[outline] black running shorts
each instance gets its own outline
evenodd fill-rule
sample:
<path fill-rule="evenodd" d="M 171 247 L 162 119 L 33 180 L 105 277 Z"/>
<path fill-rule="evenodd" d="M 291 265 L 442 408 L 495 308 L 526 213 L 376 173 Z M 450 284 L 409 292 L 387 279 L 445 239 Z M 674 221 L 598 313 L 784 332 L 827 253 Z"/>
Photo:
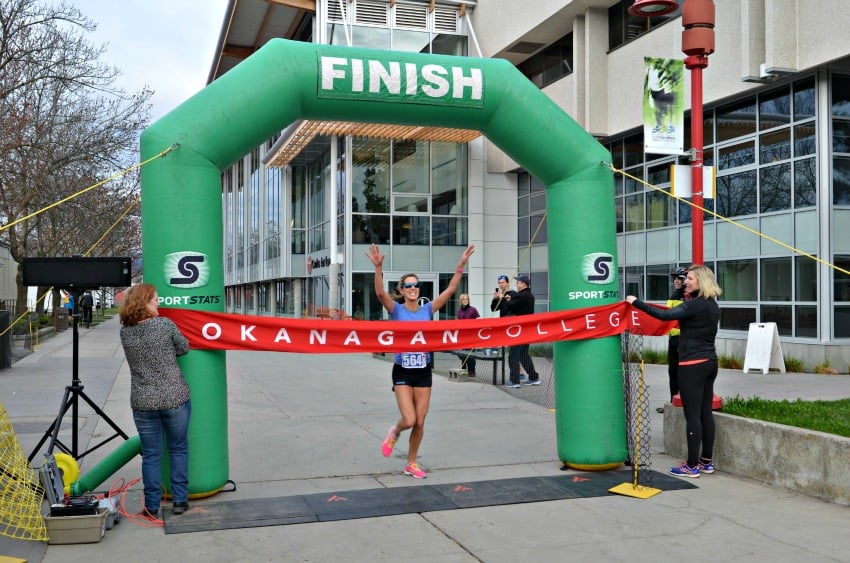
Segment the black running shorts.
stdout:
<path fill-rule="evenodd" d="M 429 365 L 422 368 L 406 368 L 398 364 L 393 364 L 392 376 L 393 386 L 398 385 L 406 385 L 412 387 L 432 387 L 432 371 Z"/>

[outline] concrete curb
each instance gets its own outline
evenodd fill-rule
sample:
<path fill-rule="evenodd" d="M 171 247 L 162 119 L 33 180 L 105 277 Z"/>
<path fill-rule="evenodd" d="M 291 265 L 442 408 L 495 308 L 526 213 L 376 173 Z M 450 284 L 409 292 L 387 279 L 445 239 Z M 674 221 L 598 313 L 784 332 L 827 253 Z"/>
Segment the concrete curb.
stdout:
<path fill-rule="evenodd" d="M 753 479 L 771 485 L 778 485 L 806 495 L 844 505 L 850 505 L 850 468 L 845 461 L 850 458 L 850 438 L 805 429 L 715 412 L 716 434 L 714 458 L 718 470 Z M 664 407 L 664 445 L 666 453 L 674 457 L 686 458 L 685 425 L 683 410 L 669 404 Z"/>

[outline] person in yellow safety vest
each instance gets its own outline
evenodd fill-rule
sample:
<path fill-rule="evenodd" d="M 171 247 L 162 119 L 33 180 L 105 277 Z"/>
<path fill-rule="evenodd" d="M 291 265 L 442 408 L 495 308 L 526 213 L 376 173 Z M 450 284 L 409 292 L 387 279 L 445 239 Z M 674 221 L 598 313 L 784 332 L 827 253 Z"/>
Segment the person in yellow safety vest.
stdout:
<path fill-rule="evenodd" d="M 678 366 L 679 360 L 678 349 L 680 329 L 678 327 L 669 331 L 668 336 L 668 377 L 671 402 L 674 395 L 679 394 L 678 381 Z M 681 304 L 685 298 L 684 283 L 688 272 L 687 268 L 678 268 L 671 273 L 672 281 L 674 288 L 667 302 L 667 307 L 672 308 Z M 663 407 L 659 407 L 656 412 L 663 413 Z"/>

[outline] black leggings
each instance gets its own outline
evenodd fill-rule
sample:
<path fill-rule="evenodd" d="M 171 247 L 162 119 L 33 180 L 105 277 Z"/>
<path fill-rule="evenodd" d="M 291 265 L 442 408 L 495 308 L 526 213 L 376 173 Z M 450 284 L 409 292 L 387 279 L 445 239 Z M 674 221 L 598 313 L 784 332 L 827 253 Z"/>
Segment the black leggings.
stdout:
<path fill-rule="evenodd" d="M 708 460 L 712 458 L 715 435 L 715 427 L 712 408 L 713 398 L 713 387 L 718 371 L 718 365 L 716 360 L 710 360 L 702 363 L 687 365 L 680 365 L 678 372 L 678 384 L 686 421 L 687 454 L 687 462 L 690 467 L 697 467 L 700 456 Z"/>
<path fill-rule="evenodd" d="M 673 396 L 679 393 L 678 378 L 678 370 L 679 356 L 678 352 L 679 336 L 670 336 L 668 340 L 668 375 L 671 403 Z"/>

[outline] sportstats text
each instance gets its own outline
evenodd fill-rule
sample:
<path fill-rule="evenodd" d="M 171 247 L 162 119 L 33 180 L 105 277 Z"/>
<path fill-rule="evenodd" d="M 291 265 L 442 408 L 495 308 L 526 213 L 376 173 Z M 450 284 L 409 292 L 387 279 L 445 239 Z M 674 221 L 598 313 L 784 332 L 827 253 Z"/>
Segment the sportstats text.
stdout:
<path fill-rule="evenodd" d="M 169 306 L 195 305 L 204 304 L 217 304 L 222 302 L 222 297 L 217 295 L 203 295 L 199 296 L 159 296 L 160 305 Z"/>
<path fill-rule="evenodd" d="M 587 291 L 570 291 L 568 294 L 568 300 L 587 299 L 613 299 L 619 297 L 619 292 L 612 290 L 589 290 Z"/>

